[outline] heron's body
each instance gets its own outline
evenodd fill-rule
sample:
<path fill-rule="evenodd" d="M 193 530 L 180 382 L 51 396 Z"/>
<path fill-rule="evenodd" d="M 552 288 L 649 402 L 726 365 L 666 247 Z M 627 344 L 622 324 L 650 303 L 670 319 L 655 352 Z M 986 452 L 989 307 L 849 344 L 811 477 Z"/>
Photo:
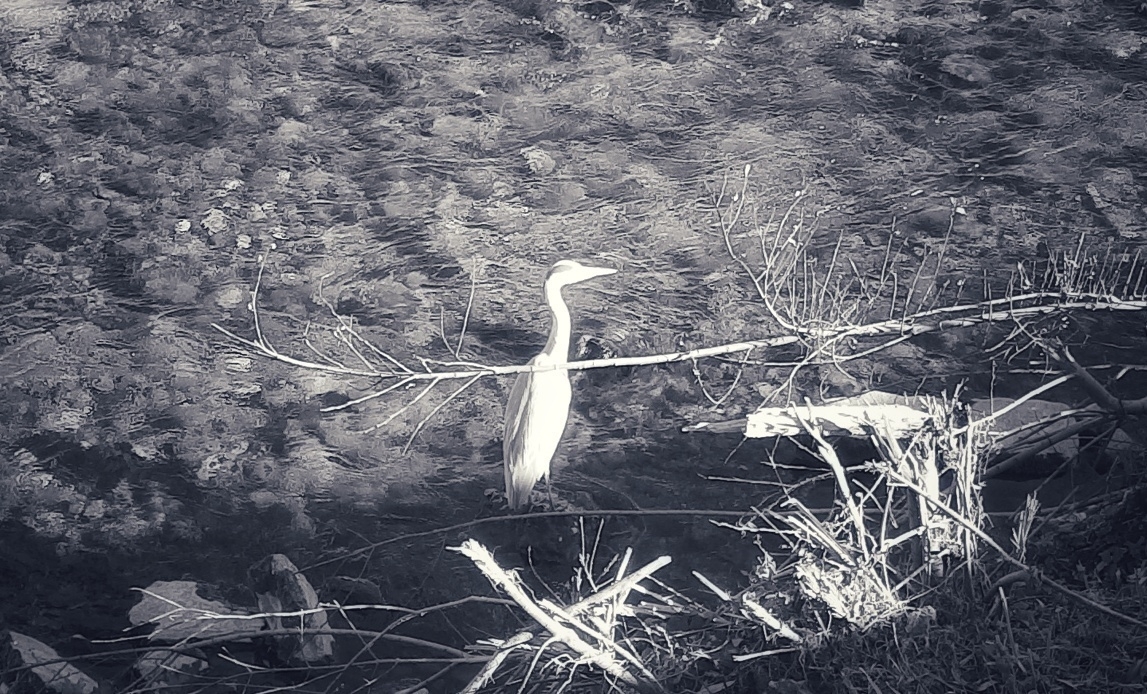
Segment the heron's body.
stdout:
<path fill-rule="evenodd" d="M 503 444 L 507 501 L 510 508 L 516 510 L 527 503 L 531 491 L 541 478 L 549 482 L 550 464 L 566 427 L 572 395 L 569 373 L 563 370 L 519 374 L 514 384 L 507 407 L 506 434 Z M 542 354 L 529 361 L 531 365 L 562 362 L 566 360 L 550 360 Z M 548 417 L 530 417 L 525 413 L 542 409 L 552 412 Z"/>
<path fill-rule="evenodd" d="M 516 510 L 527 504 L 530 494 L 538 481 L 544 478 L 549 482 L 550 465 L 566 426 L 572 395 L 572 390 L 568 370 L 555 369 L 521 373 L 511 389 L 506 411 L 503 447 L 506 494 L 509 507 Z M 551 329 L 545 349 L 529 361 L 530 365 L 556 365 L 568 362 L 571 325 L 569 312 L 561 295 L 562 287 L 594 277 L 611 274 L 616 270 L 584 266 L 572 261 L 560 261 L 552 268 L 545 281 L 544 295 L 551 314 Z"/>

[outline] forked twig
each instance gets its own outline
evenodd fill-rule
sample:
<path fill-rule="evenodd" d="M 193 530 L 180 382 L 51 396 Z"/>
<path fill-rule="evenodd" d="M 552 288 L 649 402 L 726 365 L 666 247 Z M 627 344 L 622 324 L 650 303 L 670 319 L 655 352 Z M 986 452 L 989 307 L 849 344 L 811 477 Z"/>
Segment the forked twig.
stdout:
<path fill-rule="evenodd" d="M 417 396 L 393 413 L 382 422 L 371 426 L 361 433 L 367 433 L 372 432 L 387 425 L 405 412 L 431 392 L 434 387 L 440 383 L 442 379 L 435 379 L 428 383 L 424 388 Z"/>
<path fill-rule="evenodd" d="M 719 406 L 733 394 L 743 375 L 745 366 L 752 351 L 751 347 L 746 349 L 738 366 L 737 372 L 732 383 L 720 398 L 715 398 L 709 392 L 705 385 L 696 359 L 692 360 L 692 372 L 705 398 L 714 406 Z"/>
<path fill-rule="evenodd" d="M 419 421 L 404 447 L 403 453 L 408 452 L 415 439 L 430 419 L 439 412 L 442 408 L 468 388 L 478 381 L 481 376 L 474 376 L 457 389 L 436 406 L 423 419 Z"/>

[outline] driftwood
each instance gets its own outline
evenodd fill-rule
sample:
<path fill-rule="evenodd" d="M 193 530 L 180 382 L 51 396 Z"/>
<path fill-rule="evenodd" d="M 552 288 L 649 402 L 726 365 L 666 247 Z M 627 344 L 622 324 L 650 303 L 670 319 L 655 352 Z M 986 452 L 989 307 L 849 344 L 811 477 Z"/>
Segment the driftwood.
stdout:
<path fill-rule="evenodd" d="M 586 662 L 600 668 L 611 676 L 643 692 L 659 692 L 661 687 L 639 659 L 588 621 L 577 619 L 577 613 L 591 605 L 609 601 L 622 602 L 637 582 L 670 562 L 670 557 L 661 557 L 635 573 L 636 578 L 605 589 L 602 593 L 582 601 L 573 607 L 564 608 L 545 601 L 537 601 L 528 594 L 517 575 L 500 567 L 489 550 L 475 540 L 466 540 L 461 546 L 450 548 L 469 558 L 495 586 L 503 591 L 552 636 L 575 652 Z M 637 677 L 620 662 L 627 662 L 642 675 Z M 485 670 L 479 677 L 489 679 L 493 674 Z M 595 645 L 583 638 L 584 633 L 600 645 Z M 516 639 L 510 640 L 517 645 Z"/>
<path fill-rule="evenodd" d="M 745 418 L 712 423 L 698 423 L 683 428 L 685 432 L 739 433 L 748 438 L 767 438 L 804 435 L 807 431 L 806 422 L 813 422 L 824 436 L 866 438 L 875 430 L 889 432 L 899 438 L 909 437 L 928 423 L 931 417 L 923 398 L 874 391 L 860 396 L 838 400 L 826 404 L 780 407 L 762 407 Z"/>

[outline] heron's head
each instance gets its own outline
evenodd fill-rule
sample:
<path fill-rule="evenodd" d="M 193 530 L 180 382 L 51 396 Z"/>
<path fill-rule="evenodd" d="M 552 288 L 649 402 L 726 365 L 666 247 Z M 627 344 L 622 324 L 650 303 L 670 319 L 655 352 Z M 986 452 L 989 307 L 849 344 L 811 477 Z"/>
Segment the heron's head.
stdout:
<path fill-rule="evenodd" d="M 572 284 L 579 283 L 597 277 L 615 274 L 617 270 L 609 268 L 596 267 L 584 265 L 572 260 L 560 260 L 552 267 L 546 277 L 545 283 L 546 289 L 558 289 Z"/>

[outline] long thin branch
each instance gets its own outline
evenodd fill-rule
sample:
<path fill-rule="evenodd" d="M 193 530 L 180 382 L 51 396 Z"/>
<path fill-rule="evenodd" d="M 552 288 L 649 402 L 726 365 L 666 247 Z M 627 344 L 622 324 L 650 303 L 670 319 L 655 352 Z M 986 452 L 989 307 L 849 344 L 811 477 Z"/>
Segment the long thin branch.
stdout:
<path fill-rule="evenodd" d="M 1131 400 L 1122 400 L 1115 397 L 1094 378 L 1084 367 L 1077 362 L 1066 346 L 1061 353 L 1057 351 L 1052 352 L 1053 356 L 1062 362 L 1067 362 L 1073 372 L 1081 381 L 1086 390 L 1095 400 L 1098 405 L 1106 411 L 1117 416 L 1129 414 L 1140 415 L 1147 413 L 1147 397 Z"/>
<path fill-rule="evenodd" d="M 446 380 L 469 379 L 477 376 L 506 375 L 528 372 L 563 370 L 575 371 L 611 367 L 641 366 L 679 362 L 723 355 L 761 348 L 768 349 L 797 343 L 810 336 L 826 339 L 838 339 L 848 337 L 872 337 L 884 334 L 911 336 L 959 327 L 966 327 L 986 322 L 999 322 L 1070 309 L 1094 310 L 1098 308 L 1132 311 L 1147 310 L 1147 300 L 1120 301 L 1096 295 L 1088 296 L 1080 295 L 1075 301 L 1036 305 L 1005 310 L 988 310 L 1004 301 L 1000 299 L 959 307 L 932 310 L 916 316 L 841 329 L 810 329 L 803 335 L 790 335 L 733 343 L 695 350 L 636 357 L 590 360 L 548 365 L 482 366 L 464 370 L 418 373 L 389 370 L 371 371 L 340 367 L 294 358 L 279 352 L 269 345 L 246 339 L 217 324 L 211 324 L 214 328 L 234 341 L 244 345 L 263 356 L 306 369 L 352 376 L 375 378 L 401 378 L 413 380 Z M 947 318 L 933 324 L 913 323 L 922 317 L 959 312 L 972 313 L 968 316 Z M 1023 299 L 1060 299 L 1060 294 L 1044 293 L 1037 295 L 1027 295 Z"/>
<path fill-rule="evenodd" d="M 373 392 L 367 395 L 353 399 L 341 404 L 320 408 L 320 412 L 324 413 L 342 410 L 350 408 L 371 400 L 384 396 L 410 383 L 412 379 L 404 378 L 382 390 Z"/>

